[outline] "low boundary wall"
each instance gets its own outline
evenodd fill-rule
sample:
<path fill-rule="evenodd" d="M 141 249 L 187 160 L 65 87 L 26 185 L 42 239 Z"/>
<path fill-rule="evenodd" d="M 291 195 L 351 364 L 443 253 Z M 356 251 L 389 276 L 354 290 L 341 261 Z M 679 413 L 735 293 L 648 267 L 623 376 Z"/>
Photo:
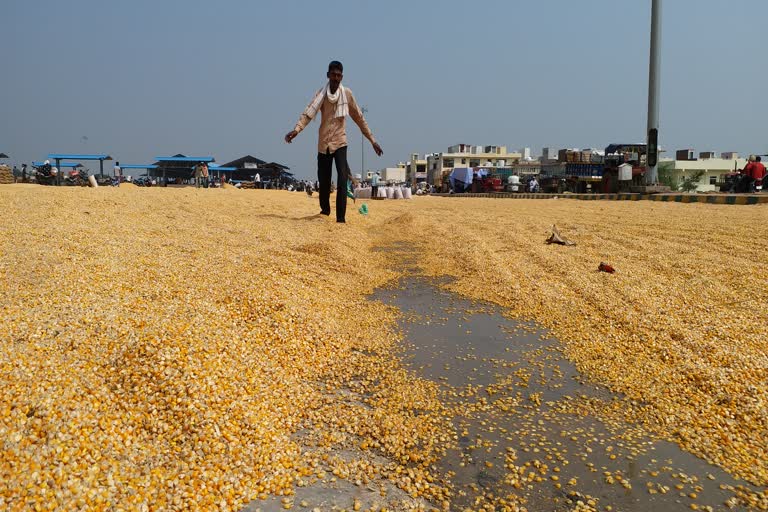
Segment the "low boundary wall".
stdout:
<path fill-rule="evenodd" d="M 748 205 L 764 203 L 768 203 L 768 194 L 762 195 L 705 194 L 645 194 L 631 193 L 609 194 L 580 194 L 514 193 L 500 192 L 502 193 L 463 193 L 455 194 L 439 193 L 430 195 L 444 197 L 452 197 L 508 199 L 552 199 L 603 200 L 624 200 L 631 201 L 646 200 L 666 202 L 724 204 Z"/>

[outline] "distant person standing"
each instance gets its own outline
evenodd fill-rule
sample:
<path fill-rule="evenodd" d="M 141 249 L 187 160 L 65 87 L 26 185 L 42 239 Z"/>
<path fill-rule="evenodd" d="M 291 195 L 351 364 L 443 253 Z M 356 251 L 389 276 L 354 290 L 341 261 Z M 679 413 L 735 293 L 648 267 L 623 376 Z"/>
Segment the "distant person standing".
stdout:
<path fill-rule="evenodd" d="M 757 181 L 762 180 L 765 174 L 765 167 L 761 162 L 761 157 L 750 154 L 747 165 L 741 170 L 742 179 L 745 184 L 743 187 L 743 192 L 751 193 L 755 191 L 755 186 Z"/>
<path fill-rule="evenodd" d="M 761 157 L 753 155 L 749 157 L 749 162 L 744 168 L 742 172 L 745 176 L 747 183 L 746 192 L 754 192 L 756 191 L 755 187 L 758 181 L 762 181 L 766 173 L 766 169 L 764 165 L 761 161 Z"/>
<path fill-rule="evenodd" d="M 765 186 L 766 168 L 764 164 L 762 164 L 761 160 L 761 156 L 756 156 L 756 170 L 755 175 L 760 177 L 755 178 L 760 181 L 764 190 Z"/>
<path fill-rule="evenodd" d="M 201 162 L 201 170 L 203 185 L 204 188 L 209 188 L 209 171 L 207 163 L 203 162 Z"/>
<path fill-rule="evenodd" d="M 12 174 L 14 179 L 14 183 L 18 182 L 20 179 L 20 172 L 16 165 L 14 165 L 12 169 Z"/>
<path fill-rule="evenodd" d="M 21 167 L 21 175 L 22 183 L 26 183 L 27 181 L 27 166 L 24 162 Z"/>
<path fill-rule="evenodd" d="M 378 190 L 379 182 L 380 177 L 378 172 L 376 172 L 372 175 L 371 180 L 371 199 L 376 199 L 378 194 Z"/>
<path fill-rule="evenodd" d="M 261 188 L 261 178 L 259 173 L 258 172 L 255 174 L 254 181 L 254 187 L 257 188 Z"/>
<path fill-rule="evenodd" d="M 194 170 L 194 176 L 195 184 L 196 188 L 200 188 L 201 184 L 202 176 L 202 162 L 199 162 L 195 165 Z"/>
<path fill-rule="evenodd" d="M 114 173 L 114 178 L 116 186 L 119 187 L 121 182 L 122 170 L 120 166 L 119 161 L 116 161 L 114 167 L 113 171 Z"/>
<path fill-rule="evenodd" d="M 346 116 L 351 116 L 363 134 L 370 142 L 377 155 L 381 156 L 383 152 L 380 146 L 375 140 L 367 124 L 351 90 L 341 85 L 343 77 L 343 64 L 338 61 L 333 61 L 329 64 L 326 76 L 329 81 L 315 95 L 300 117 L 293 130 L 284 137 L 288 144 L 321 112 L 321 121 L 319 129 L 318 152 L 318 174 L 321 214 L 328 216 L 331 212 L 330 199 L 333 162 L 336 166 L 338 191 L 336 197 L 336 221 L 344 224 L 347 198 L 345 191 L 347 182 L 350 178 L 347 157 Z"/>

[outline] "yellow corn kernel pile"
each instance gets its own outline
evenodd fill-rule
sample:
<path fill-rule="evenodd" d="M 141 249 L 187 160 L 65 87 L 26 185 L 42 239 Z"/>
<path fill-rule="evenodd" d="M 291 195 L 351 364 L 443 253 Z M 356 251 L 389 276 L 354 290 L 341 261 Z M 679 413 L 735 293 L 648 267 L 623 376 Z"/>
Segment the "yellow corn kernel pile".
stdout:
<path fill-rule="evenodd" d="M 362 225 L 337 225 L 324 218 L 301 219 L 318 208 L 302 194 L 260 191 L 120 188 L 84 189 L 13 185 L 0 189 L 4 221 L 0 226 L 0 475 L 0 510 L 67 509 L 238 510 L 249 501 L 272 494 L 291 494 L 295 484 L 309 480 L 326 462 L 321 458 L 346 443 L 367 446 L 367 454 L 384 454 L 394 465 L 375 469 L 368 464 L 342 469 L 354 478 L 390 478 L 413 496 L 442 499 L 447 491 L 433 478 L 429 465 L 440 455 L 448 426 L 436 396 L 436 386 L 406 374 L 392 355 L 394 311 L 365 299 L 365 294 L 395 277 L 383 254 L 374 252 Z M 396 478 L 395 468 L 407 468 L 412 476 Z"/>
<path fill-rule="evenodd" d="M 513 315 L 537 320 L 565 342 L 568 355 L 588 377 L 626 394 L 637 403 L 636 416 L 661 435 L 677 440 L 687 449 L 756 484 L 768 485 L 768 431 L 765 317 L 768 209 L 764 207 L 644 202 L 585 202 L 565 200 L 495 200 L 422 197 L 409 201 L 372 201 L 367 218 L 350 209 L 346 226 L 314 215 L 318 203 L 304 194 L 277 191 L 118 188 L 87 189 L 10 185 L 0 188 L 0 424 L 0 509 L 238 510 L 249 501 L 272 494 L 291 496 L 294 487 L 333 477 L 363 483 L 387 478 L 416 498 L 442 504 L 451 500 L 451 490 L 433 466 L 455 437 L 435 384 L 415 378 L 397 359 L 396 311 L 365 299 L 370 290 L 398 278 L 397 254 L 374 250 L 397 242 L 413 248 L 426 274 L 457 276 L 451 288 L 465 295 L 500 303 Z M 577 247 L 544 245 L 552 223 Z M 353 461 L 335 459 L 335 451 L 352 447 L 371 457 Z M 595 271 L 602 260 L 618 270 L 613 276 Z M 503 506 L 516 510 L 515 496 L 505 496 Z"/>
<path fill-rule="evenodd" d="M 745 207 L 651 202 L 429 198 L 415 208 L 393 207 L 394 222 L 383 223 L 391 239 L 406 238 L 422 250 L 419 262 L 427 275 L 452 275 L 458 279 L 448 288 L 470 297 L 499 303 L 513 316 L 537 320 L 566 344 L 566 353 L 589 378 L 626 394 L 637 404 L 636 415 L 660 435 L 675 440 L 686 449 L 759 486 L 768 486 L 768 236 L 768 206 Z M 572 247 L 545 245 L 553 224 L 579 245 Z M 601 260 L 618 269 L 615 274 L 596 272 Z"/>

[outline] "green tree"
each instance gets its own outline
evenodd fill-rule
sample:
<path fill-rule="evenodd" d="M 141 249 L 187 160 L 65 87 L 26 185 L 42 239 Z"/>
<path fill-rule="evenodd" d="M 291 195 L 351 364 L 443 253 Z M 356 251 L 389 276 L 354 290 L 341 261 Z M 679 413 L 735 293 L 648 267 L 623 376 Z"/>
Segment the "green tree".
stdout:
<path fill-rule="evenodd" d="M 677 178 L 673 175 L 673 162 L 660 162 L 657 169 L 658 173 L 658 179 L 660 184 L 667 186 L 673 191 L 677 191 L 679 187 Z"/>
<path fill-rule="evenodd" d="M 705 172 L 704 170 L 699 170 L 694 172 L 691 176 L 683 178 L 680 188 L 685 192 L 690 192 L 695 191 L 702 177 L 704 176 Z"/>

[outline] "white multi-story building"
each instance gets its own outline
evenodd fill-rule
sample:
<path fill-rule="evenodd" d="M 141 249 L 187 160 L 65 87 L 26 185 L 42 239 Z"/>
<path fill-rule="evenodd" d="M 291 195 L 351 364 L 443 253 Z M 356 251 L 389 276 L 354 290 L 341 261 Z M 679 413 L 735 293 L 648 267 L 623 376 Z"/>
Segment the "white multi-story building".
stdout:
<path fill-rule="evenodd" d="M 694 150 L 681 150 L 676 154 L 684 155 L 684 159 L 662 159 L 659 164 L 660 169 L 669 171 L 674 181 L 679 185 L 687 177 L 692 177 L 697 171 L 705 171 L 697 185 L 696 192 L 710 192 L 718 190 L 718 184 L 723 183 L 725 175 L 742 169 L 747 165 L 747 159 L 738 157 L 738 153 L 722 153 L 720 158 L 714 158 L 715 152 L 701 152 L 698 159 L 694 157 Z"/>
<path fill-rule="evenodd" d="M 458 144 L 449 147 L 446 152 L 427 155 L 427 163 L 428 183 L 439 187 L 442 183 L 444 176 L 450 173 L 453 168 L 482 167 L 509 167 L 520 161 L 522 156 L 520 152 L 508 152 L 506 146 L 478 146 L 466 144 Z"/>
<path fill-rule="evenodd" d="M 404 183 L 406 178 L 406 169 L 404 165 L 400 165 L 397 167 L 390 167 L 379 170 L 380 182 L 392 184 L 399 183 Z M 366 174 L 366 178 L 369 182 L 375 171 L 368 171 Z"/>
<path fill-rule="evenodd" d="M 542 164 L 547 164 L 554 163 L 558 161 L 558 150 L 553 148 L 552 146 L 542 148 L 542 152 L 541 161 Z"/>
<path fill-rule="evenodd" d="M 415 153 L 411 155 L 410 160 L 402 165 L 406 170 L 405 182 L 412 185 L 427 180 L 427 167 L 428 163 L 426 157 L 422 159 Z"/>
<path fill-rule="evenodd" d="M 537 176 L 542 174 L 542 166 L 541 162 L 530 160 L 532 161 L 522 161 L 512 166 L 512 174 L 514 174 L 522 177 L 527 176 Z"/>

